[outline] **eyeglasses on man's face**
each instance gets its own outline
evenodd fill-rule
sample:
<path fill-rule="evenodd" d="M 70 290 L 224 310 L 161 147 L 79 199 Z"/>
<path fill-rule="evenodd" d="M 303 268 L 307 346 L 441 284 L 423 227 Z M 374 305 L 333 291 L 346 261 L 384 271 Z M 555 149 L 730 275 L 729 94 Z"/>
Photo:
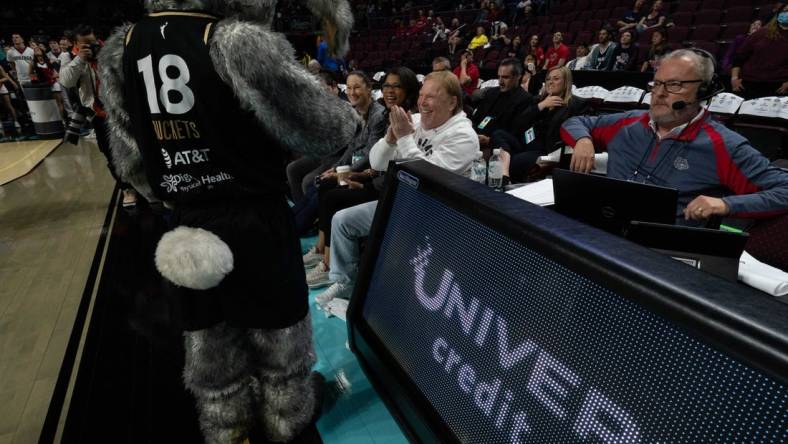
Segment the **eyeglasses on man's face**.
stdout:
<path fill-rule="evenodd" d="M 664 87 L 668 93 L 679 93 L 683 91 L 685 84 L 698 83 L 702 83 L 704 80 L 692 80 L 686 81 L 672 80 L 664 81 L 654 80 L 648 83 L 649 91 L 653 91 L 660 87 Z"/>

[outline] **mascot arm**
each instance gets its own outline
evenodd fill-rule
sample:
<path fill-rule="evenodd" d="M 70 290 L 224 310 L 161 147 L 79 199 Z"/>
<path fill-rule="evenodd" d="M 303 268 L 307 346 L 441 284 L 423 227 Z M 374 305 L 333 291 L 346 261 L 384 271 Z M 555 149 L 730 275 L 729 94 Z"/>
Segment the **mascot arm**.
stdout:
<path fill-rule="evenodd" d="M 100 97 L 108 115 L 107 120 L 109 144 L 112 152 L 112 160 L 116 171 L 123 181 L 129 183 L 149 201 L 157 201 L 147 180 L 143 166 L 141 154 L 132 135 L 131 125 L 122 95 L 123 75 L 123 60 L 124 42 L 127 31 L 131 25 L 127 24 L 119 27 L 106 42 L 99 55 L 99 67 L 101 79 Z"/>
<path fill-rule="evenodd" d="M 243 107 L 254 112 L 262 127 L 287 149 L 317 155 L 326 155 L 348 145 L 354 137 L 360 118 L 350 105 L 327 92 L 316 77 L 310 74 L 296 62 L 292 47 L 282 35 L 269 31 L 259 24 L 227 18 L 218 25 L 211 41 L 210 54 L 215 67 L 221 78 L 230 86 Z"/>

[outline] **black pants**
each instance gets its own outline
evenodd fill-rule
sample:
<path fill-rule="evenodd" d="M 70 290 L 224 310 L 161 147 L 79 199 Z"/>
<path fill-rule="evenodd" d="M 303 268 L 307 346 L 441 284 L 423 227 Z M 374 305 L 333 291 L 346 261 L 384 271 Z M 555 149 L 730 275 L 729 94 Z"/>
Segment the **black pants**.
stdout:
<path fill-rule="evenodd" d="M 370 183 L 365 184 L 365 188 L 359 189 L 336 188 L 323 191 L 321 188 L 319 199 L 319 216 L 318 223 L 320 230 L 324 232 L 326 245 L 330 247 L 331 223 L 334 215 L 340 210 L 378 199 L 379 193 Z"/>
<path fill-rule="evenodd" d="M 512 183 L 517 183 L 525 181 L 528 172 L 535 163 L 539 156 L 544 155 L 544 148 L 535 141 L 527 145 L 523 143 L 510 133 L 502 130 L 496 130 L 491 137 L 491 146 L 500 147 L 509 152 L 511 156 L 509 171 L 509 176 Z"/>

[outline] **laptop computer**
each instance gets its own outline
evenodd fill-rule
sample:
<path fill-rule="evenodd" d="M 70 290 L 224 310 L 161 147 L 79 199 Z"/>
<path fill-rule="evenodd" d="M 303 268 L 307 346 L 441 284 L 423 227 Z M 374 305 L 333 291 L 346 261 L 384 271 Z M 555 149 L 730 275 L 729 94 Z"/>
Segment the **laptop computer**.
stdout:
<path fill-rule="evenodd" d="M 563 169 L 556 169 L 552 171 L 555 203 L 555 210 L 567 216 L 620 236 L 629 222 L 635 220 L 668 224 L 675 223 L 678 194 L 676 189 L 615 179 L 591 174 L 578 173 Z"/>
<path fill-rule="evenodd" d="M 625 231 L 624 237 L 636 243 L 672 257 L 693 267 L 710 273 L 733 282 L 738 281 L 738 271 L 739 261 L 749 235 L 743 233 L 692 227 L 633 221 L 628 226 Z"/>

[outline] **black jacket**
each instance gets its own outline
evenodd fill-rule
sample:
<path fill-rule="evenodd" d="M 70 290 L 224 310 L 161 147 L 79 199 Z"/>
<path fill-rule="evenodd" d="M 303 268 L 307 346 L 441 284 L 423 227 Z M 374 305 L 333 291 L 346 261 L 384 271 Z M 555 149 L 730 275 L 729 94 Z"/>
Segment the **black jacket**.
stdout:
<path fill-rule="evenodd" d="M 525 132 L 533 127 L 535 134 L 535 139 L 530 144 L 536 144 L 544 154 L 551 152 L 555 144 L 560 141 L 560 127 L 569 118 L 574 116 L 588 114 L 590 107 L 588 101 L 573 95 L 568 106 L 539 111 L 537 100 L 514 118 L 514 133 L 518 140 L 525 145 Z"/>
<path fill-rule="evenodd" d="M 474 129 L 478 134 L 490 136 L 494 130 L 502 129 L 511 133 L 514 129 L 513 124 L 514 118 L 534 102 L 534 97 L 520 87 L 502 93 L 499 87 L 492 87 L 484 90 L 481 98 L 478 102 L 475 110 L 470 117 Z M 493 117 L 481 130 L 479 127 L 486 117 Z"/>

